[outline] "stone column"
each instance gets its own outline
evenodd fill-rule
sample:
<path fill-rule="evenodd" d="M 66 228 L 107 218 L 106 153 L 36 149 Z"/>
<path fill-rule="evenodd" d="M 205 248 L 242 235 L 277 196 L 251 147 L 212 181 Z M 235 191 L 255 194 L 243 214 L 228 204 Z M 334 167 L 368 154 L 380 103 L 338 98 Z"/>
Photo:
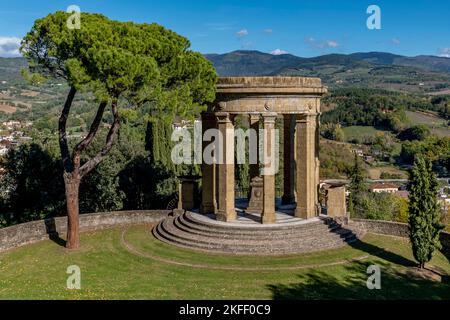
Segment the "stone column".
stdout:
<path fill-rule="evenodd" d="M 202 164 L 201 168 L 202 172 L 202 203 L 200 209 L 201 214 L 214 213 L 216 210 L 216 186 L 215 182 L 216 178 L 216 172 L 214 164 L 206 164 L 202 159 Z M 205 132 L 210 129 L 216 128 L 216 118 L 214 114 L 205 112 L 201 114 L 202 124 L 202 138 Z M 202 153 L 208 145 L 213 142 L 207 141 L 202 141 Z M 201 158 L 203 159 L 203 153 Z"/>
<path fill-rule="evenodd" d="M 316 121 L 315 140 L 315 174 L 316 182 L 315 180 L 316 196 L 315 203 L 319 205 L 319 196 L 320 176 L 320 166 L 319 153 L 320 145 L 319 147 L 320 141 L 320 115 L 319 113 L 316 117 Z M 318 210 L 319 212 L 319 207 Z"/>
<path fill-rule="evenodd" d="M 295 216 L 306 219 L 316 216 L 316 201 L 317 197 L 316 176 L 316 115 L 299 115 L 296 121 L 297 141 L 297 159 L 296 163 L 297 171 L 297 205 L 295 213 Z"/>
<path fill-rule="evenodd" d="M 275 145 L 278 141 L 275 141 L 275 125 L 276 113 L 263 114 L 264 128 L 264 150 L 263 154 L 264 156 L 262 160 L 263 166 L 262 176 L 263 180 L 263 199 L 262 222 L 263 224 L 276 223 L 275 204 L 275 169 L 276 167 L 274 161 L 277 155 L 274 156 L 275 150 Z"/>
<path fill-rule="evenodd" d="M 218 153 L 218 186 L 217 184 L 218 193 L 217 206 L 218 204 L 216 219 L 220 221 L 232 221 L 236 219 L 235 200 L 235 190 L 234 167 L 234 129 L 233 118 L 229 113 L 223 112 L 216 113 L 218 121 L 218 128 L 221 136 Z"/>
<path fill-rule="evenodd" d="M 258 146 L 256 152 L 257 152 L 256 157 L 256 164 L 250 164 L 249 167 L 249 173 L 250 183 L 256 176 L 257 178 L 260 174 L 259 162 L 259 128 L 260 114 L 249 114 L 249 129 L 253 130 L 257 133 L 256 134 L 257 139 L 256 144 Z"/>
<path fill-rule="evenodd" d="M 295 116 L 291 114 L 285 114 L 284 117 L 284 178 L 284 189 L 282 199 L 282 204 L 289 204 L 295 202 L 295 197 L 294 193 L 295 189 L 295 127 Z"/>

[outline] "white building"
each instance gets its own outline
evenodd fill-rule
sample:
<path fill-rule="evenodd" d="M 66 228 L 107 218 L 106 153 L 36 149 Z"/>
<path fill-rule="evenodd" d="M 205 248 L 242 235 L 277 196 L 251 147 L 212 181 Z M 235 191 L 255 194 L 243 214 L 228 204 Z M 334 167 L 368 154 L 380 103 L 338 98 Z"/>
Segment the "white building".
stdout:
<path fill-rule="evenodd" d="M 391 183 L 374 183 L 369 188 L 371 192 L 380 193 L 384 192 L 389 193 L 396 193 L 399 189 L 400 188 L 396 185 Z"/>

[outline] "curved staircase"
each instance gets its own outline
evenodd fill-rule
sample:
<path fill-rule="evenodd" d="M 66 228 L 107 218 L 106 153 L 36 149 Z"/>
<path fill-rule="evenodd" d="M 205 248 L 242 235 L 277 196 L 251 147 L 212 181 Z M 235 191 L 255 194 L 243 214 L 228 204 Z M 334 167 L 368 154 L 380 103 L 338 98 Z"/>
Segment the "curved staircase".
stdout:
<path fill-rule="evenodd" d="M 309 252 L 339 247 L 355 241 L 362 236 L 362 232 L 347 229 L 330 218 L 320 217 L 305 221 L 305 220 L 280 223 L 268 225 L 254 224 L 240 224 L 219 222 L 191 212 L 187 212 L 178 216 L 170 216 L 154 227 L 152 231 L 155 237 L 162 241 L 182 247 L 208 251 L 241 254 L 257 254 L 266 255 L 287 254 Z"/>

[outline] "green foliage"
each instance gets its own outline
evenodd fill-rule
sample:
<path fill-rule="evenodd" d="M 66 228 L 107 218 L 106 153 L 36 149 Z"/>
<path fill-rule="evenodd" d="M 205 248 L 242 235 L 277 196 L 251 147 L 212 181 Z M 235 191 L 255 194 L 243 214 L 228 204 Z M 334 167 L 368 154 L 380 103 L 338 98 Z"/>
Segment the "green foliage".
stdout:
<path fill-rule="evenodd" d="M 420 156 L 432 161 L 434 166 L 434 170 L 442 176 L 447 176 L 450 171 L 450 137 L 441 137 L 431 136 L 422 141 L 408 141 L 403 143 L 400 156 L 401 160 L 406 163 L 412 164 L 415 158 Z"/>
<path fill-rule="evenodd" d="M 425 125 L 416 125 L 403 130 L 398 136 L 398 138 L 402 140 L 406 140 L 410 141 L 417 140 L 422 141 L 426 139 L 430 134 L 430 129 Z"/>
<path fill-rule="evenodd" d="M 420 267 L 424 267 L 425 263 L 430 261 L 435 250 L 441 248 L 439 237 L 440 232 L 443 228 L 440 222 L 439 211 L 439 206 L 437 197 L 438 183 L 435 175 L 432 171 L 431 161 L 418 156 L 410 173 L 410 178 L 408 188 L 410 193 L 409 200 L 409 221 L 410 239 L 414 256 L 419 263 Z"/>
<path fill-rule="evenodd" d="M 63 212 L 64 202 L 64 187 L 61 172 L 61 163 L 55 159 L 50 152 L 44 149 L 42 145 L 34 144 L 29 145 L 23 145 L 16 149 L 12 149 L 5 157 L 0 164 L 5 170 L 5 175 L 1 178 L 0 189 L 0 219 L 4 225 L 8 225 L 46 218 L 52 216 L 59 215 Z"/>
<path fill-rule="evenodd" d="M 364 201 L 363 197 L 365 192 L 367 191 L 367 187 L 364 181 L 364 170 L 363 172 L 361 161 L 356 154 L 354 158 L 354 163 L 353 167 L 349 171 L 350 182 L 348 190 L 350 191 L 349 200 L 350 215 L 355 216 L 360 216 L 365 210 L 363 201 Z"/>
<path fill-rule="evenodd" d="M 407 222 L 408 213 L 407 210 L 407 203 L 405 203 L 405 199 L 402 199 L 394 195 L 387 193 L 365 193 L 361 198 L 360 206 L 361 210 L 355 216 L 366 219 L 380 220 L 404 222 Z"/>
<path fill-rule="evenodd" d="M 30 70 L 48 77 L 61 77 L 67 80 L 70 86 L 94 92 L 99 100 L 122 97 L 134 105 L 150 101 L 156 102 L 158 110 L 176 111 L 180 115 L 191 111 L 198 112 L 203 104 L 214 99 L 215 72 L 211 64 L 199 54 L 188 50 L 190 44 L 187 39 L 156 24 L 140 24 L 110 20 L 103 15 L 86 13 L 81 14 L 81 29 L 68 29 L 65 23 L 71 14 L 59 11 L 37 20 L 29 33 L 24 37 L 21 50 L 30 63 Z"/>
<path fill-rule="evenodd" d="M 177 191 L 176 169 L 162 164 L 163 160 L 154 160 L 146 149 L 146 136 L 145 132 L 146 124 L 144 117 L 140 116 L 131 121 L 127 118 L 120 130 L 118 141 L 108 157 L 87 176 L 83 180 L 80 187 L 80 213 L 102 212 L 118 210 L 157 209 L 165 209 L 168 203 L 174 196 Z M 65 213 L 64 188 L 62 176 L 62 168 L 59 159 L 57 140 L 49 138 L 45 134 L 34 138 L 45 142 L 40 145 L 36 144 L 24 145 L 12 150 L 1 162 L 1 166 L 6 169 L 6 174 L 1 178 L 0 189 L 0 226 L 4 226 L 61 215 Z M 101 149 L 106 133 L 103 129 L 82 158 L 83 163 Z M 157 144 L 162 146 L 167 140 L 167 136 L 160 136 Z"/>
<path fill-rule="evenodd" d="M 394 131 L 398 131 L 402 129 L 407 120 L 405 112 L 405 103 L 415 104 L 415 100 L 409 101 L 407 96 L 396 93 L 383 90 L 371 89 L 363 89 L 353 88 L 351 89 L 339 89 L 332 92 L 333 93 L 325 98 L 323 103 L 337 105 L 333 109 L 324 113 L 321 119 L 323 123 L 339 123 L 347 126 L 358 125 L 379 127 Z"/>
<path fill-rule="evenodd" d="M 345 140 L 345 136 L 344 132 L 341 127 L 340 124 L 327 123 L 320 127 L 321 133 L 321 135 L 325 138 L 330 140 L 334 140 L 339 142 L 343 142 Z"/>
<path fill-rule="evenodd" d="M 353 154 L 348 144 L 340 144 L 322 139 L 320 142 L 320 149 L 319 153 L 320 165 L 320 173 L 321 177 L 332 178 L 346 178 L 353 160 Z"/>

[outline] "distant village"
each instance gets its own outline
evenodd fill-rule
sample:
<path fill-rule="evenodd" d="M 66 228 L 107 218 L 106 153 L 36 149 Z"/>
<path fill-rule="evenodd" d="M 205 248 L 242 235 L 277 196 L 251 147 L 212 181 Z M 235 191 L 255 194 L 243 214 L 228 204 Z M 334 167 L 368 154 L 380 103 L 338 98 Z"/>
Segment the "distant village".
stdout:
<path fill-rule="evenodd" d="M 0 156 L 6 155 L 9 149 L 20 144 L 31 140 L 31 137 L 25 136 L 24 129 L 31 127 L 33 123 L 31 122 L 25 122 L 17 121 L 9 120 L 11 121 L 6 121 L 0 124 Z"/>

